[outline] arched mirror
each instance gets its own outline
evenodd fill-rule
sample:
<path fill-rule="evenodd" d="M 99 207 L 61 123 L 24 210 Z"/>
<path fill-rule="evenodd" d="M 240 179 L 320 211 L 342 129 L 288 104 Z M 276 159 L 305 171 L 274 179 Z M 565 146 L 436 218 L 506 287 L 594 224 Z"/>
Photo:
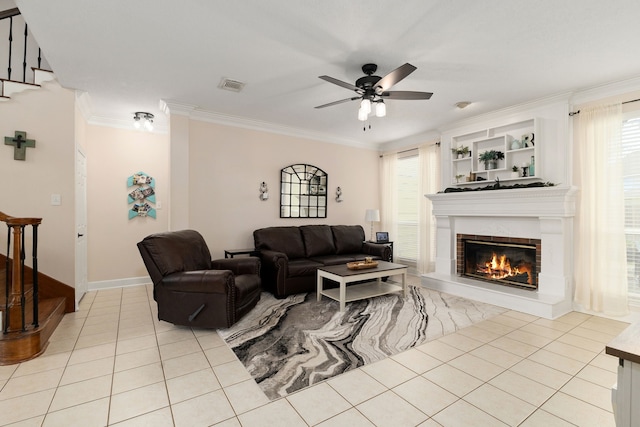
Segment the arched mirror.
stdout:
<path fill-rule="evenodd" d="M 322 170 L 316 166 L 305 164 L 295 164 L 286 167 L 281 170 L 281 190 L 280 213 L 280 218 L 326 218 L 327 208 L 327 174 Z"/>

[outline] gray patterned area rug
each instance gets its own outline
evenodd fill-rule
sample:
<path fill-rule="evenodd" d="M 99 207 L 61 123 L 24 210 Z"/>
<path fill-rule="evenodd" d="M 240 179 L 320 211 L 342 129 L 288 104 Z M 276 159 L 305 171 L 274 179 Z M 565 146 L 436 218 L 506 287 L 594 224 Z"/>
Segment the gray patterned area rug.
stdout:
<path fill-rule="evenodd" d="M 385 358 L 506 311 L 501 308 L 429 290 L 420 286 L 410 286 L 407 299 L 399 293 L 348 303 L 344 312 L 339 312 L 339 303 L 324 297 L 317 303 L 315 293 L 301 294 L 278 300 L 268 293 L 263 293 L 257 306 L 241 320 L 230 328 L 217 330 L 267 396 L 272 400 L 353 369 Z"/>

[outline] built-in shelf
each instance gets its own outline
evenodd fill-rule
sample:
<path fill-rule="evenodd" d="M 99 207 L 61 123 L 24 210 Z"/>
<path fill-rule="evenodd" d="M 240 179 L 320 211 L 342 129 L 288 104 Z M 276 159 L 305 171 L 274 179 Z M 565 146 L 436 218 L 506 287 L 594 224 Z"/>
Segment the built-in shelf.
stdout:
<path fill-rule="evenodd" d="M 540 145 L 543 141 L 537 141 L 534 136 L 538 134 L 537 121 L 535 118 L 516 122 L 451 137 L 451 148 L 468 148 L 469 153 L 461 157 L 452 153 L 451 166 L 451 184 L 455 186 L 477 186 L 488 181 L 492 182 L 498 180 L 502 182 L 525 182 L 539 181 L 542 171 L 538 153 Z M 501 151 L 504 155 L 504 159 L 497 161 L 494 168 L 479 159 L 480 154 L 490 150 Z M 518 171 L 514 173 L 512 169 L 514 165 L 518 167 Z M 534 166 L 532 175 L 530 174 L 532 162 Z"/>

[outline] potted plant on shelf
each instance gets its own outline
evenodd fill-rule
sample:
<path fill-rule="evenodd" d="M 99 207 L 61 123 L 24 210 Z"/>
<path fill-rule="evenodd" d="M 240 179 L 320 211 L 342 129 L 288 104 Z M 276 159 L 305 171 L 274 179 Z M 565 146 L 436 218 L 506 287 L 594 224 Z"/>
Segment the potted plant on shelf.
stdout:
<path fill-rule="evenodd" d="M 462 174 L 458 174 L 454 177 L 456 178 L 456 183 L 459 183 L 460 182 L 460 178 L 464 177 L 466 175 Z"/>
<path fill-rule="evenodd" d="M 519 176 L 519 167 L 515 165 L 512 166 L 511 178 L 518 178 Z"/>
<path fill-rule="evenodd" d="M 497 150 L 487 150 L 479 155 L 479 160 L 484 162 L 485 166 L 485 170 L 497 169 L 497 164 L 498 160 L 504 159 L 504 152 Z"/>
<path fill-rule="evenodd" d="M 451 149 L 453 154 L 459 159 L 462 158 L 469 153 L 469 147 L 465 146 L 460 146 L 462 147 L 455 147 Z"/>

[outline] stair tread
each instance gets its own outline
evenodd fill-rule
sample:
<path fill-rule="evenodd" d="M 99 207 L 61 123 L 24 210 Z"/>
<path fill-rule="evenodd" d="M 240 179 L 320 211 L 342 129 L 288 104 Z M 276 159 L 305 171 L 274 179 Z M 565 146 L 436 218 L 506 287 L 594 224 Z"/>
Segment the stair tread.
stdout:
<path fill-rule="evenodd" d="M 60 297 L 53 298 L 41 299 L 38 304 L 38 319 L 40 326 L 46 322 L 48 318 L 56 309 L 61 300 L 64 306 L 64 298 Z M 25 310 L 25 323 L 27 327 L 27 332 L 36 329 L 32 326 L 33 318 L 32 306 L 29 306 L 27 310 Z M 9 335 L 15 333 L 20 333 L 24 332 L 20 329 L 19 322 L 16 326 L 12 324 L 12 329 L 7 334 L 3 334 L 0 330 L 0 340 L 2 340 L 3 336 Z M 4 316 L 2 322 L 4 328 Z"/>
<path fill-rule="evenodd" d="M 40 325 L 25 332 L 19 331 L 15 331 L 4 334 L 0 332 L 0 365 L 5 365 L 19 363 L 23 361 L 31 359 L 41 354 L 46 349 L 50 337 L 57 327 L 64 316 L 65 299 L 61 297 L 48 298 L 41 301 L 39 307 Z"/>

